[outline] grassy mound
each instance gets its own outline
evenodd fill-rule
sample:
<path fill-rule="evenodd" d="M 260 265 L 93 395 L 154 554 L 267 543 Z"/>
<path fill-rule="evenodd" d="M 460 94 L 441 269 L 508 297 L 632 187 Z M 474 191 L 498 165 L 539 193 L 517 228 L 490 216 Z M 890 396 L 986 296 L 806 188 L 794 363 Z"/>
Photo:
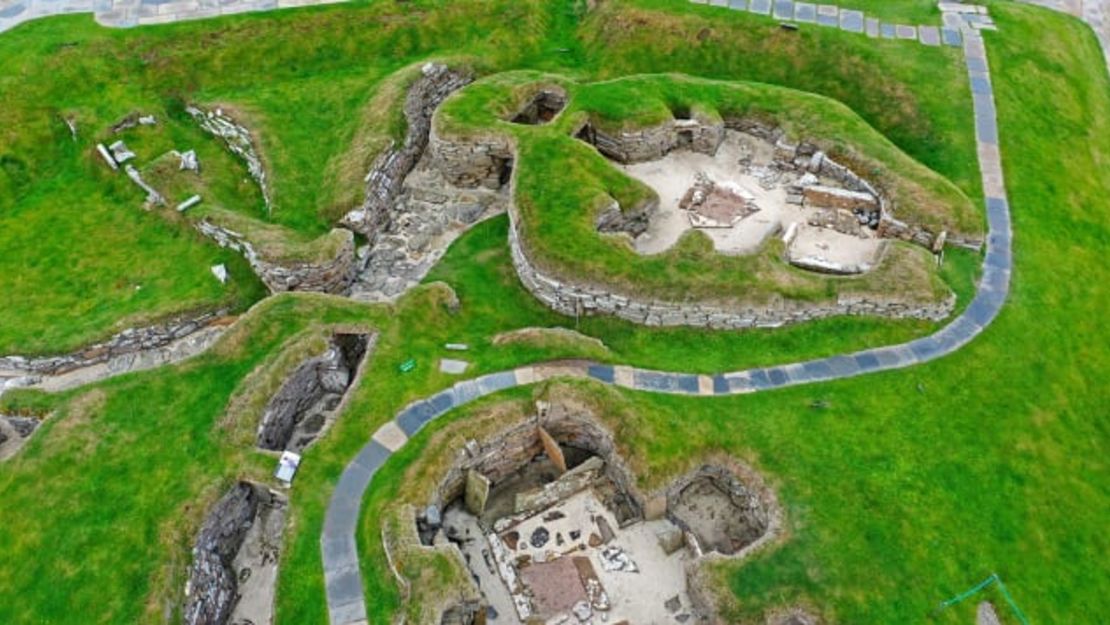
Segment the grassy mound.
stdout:
<path fill-rule="evenodd" d="M 669 300 L 761 304 L 778 297 L 799 300 L 834 300 L 837 294 L 900 295 L 912 301 L 936 301 L 948 293 L 942 282 L 934 278 L 928 253 L 908 245 L 896 244 L 876 270 L 857 278 L 835 278 L 795 269 L 783 260 L 781 245 L 770 244 L 757 255 L 741 257 L 716 254 L 707 238 L 691 231 L 672 250 L 647 257 L 637 254 L 623 238 L 600 236 L 593 227 L 598 213 L 615 198 L 625 210 L 633 210 L 654 194 L 650 188 L 620 172 L 592 148 L 572 136 L 585 121 L 611 134 L 659 125 L 670 120 L 678 110 L 693 110 L 703 120 L 753 119 L 784 129 L 792 141 L 814 141 L 840 162 L 848 163 L 886 193 L 896 217 L 931 228 L 978 235 L 983 231 L 982 219 L 965 194 L 950 182 L 908 157 L 845 107 L 826 98 L 761 84 L 715 82 L 681 76 L 651 75 L 581 85 L 560 77 L 529 72 L 516 72 L 490 77 L 457 93 L 445 102 L 434 120 L 439 137 L 510 135 L 517 148 L 514 191 L 522 241 L 532 261 L 557 278 L 607 286 L 621 293 Z M 540 126 L 513 124 L 509 120 L 542 85 L 556 85 L 566 91 L 570 102 L 554 123 Z"/>

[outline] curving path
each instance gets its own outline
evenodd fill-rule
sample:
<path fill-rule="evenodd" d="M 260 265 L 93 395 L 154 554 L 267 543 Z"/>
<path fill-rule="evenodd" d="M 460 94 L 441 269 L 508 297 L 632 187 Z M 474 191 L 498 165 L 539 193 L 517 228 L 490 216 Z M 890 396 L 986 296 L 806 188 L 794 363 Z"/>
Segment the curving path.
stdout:
<path fill-rule="evenodd" d="M 582 361 L 553 362 L 526 366 L 465 381 L 404 408 L 394 419 L 381 427 L 346 467 L 329 502 L 321 542 L 330 624 L 335 625 L 365 625 L 367 616 L 358 559 L 356 535 L 361 503 L 374 473 L 424 425 L 458 406 L 498 391 L 557 377 L 584 377 L 620 387 L 644 391 L 702 396 L 734 395 L 856 376 L 922 364 L 955 352 L 979 335 L 998 315 L 1008 296 L 1012 265 L 1012 230 L 1001 165 L 993 90 L 980 28 L 994 28 L 984 11 L 970 5 L 941 3 L 945 27 L 885 26 L 854 11 L 830 12 L 827 4 L 820 7 L 826 21 L 817 23 L 854 32 L 919 40 L 924 45 L 941 45 L 932 35 L 939 33 L 946 45 L 962 45 L 973 99 L 978 154 L 989 225 L 983 273 L 973 301 L 961 315 L 932 335 L 906 343 L 779 366 L 708 375 L 656 371 Z M 779 0 L 715 0 L 710 4 L 807 22 L 814 5 Z"/>

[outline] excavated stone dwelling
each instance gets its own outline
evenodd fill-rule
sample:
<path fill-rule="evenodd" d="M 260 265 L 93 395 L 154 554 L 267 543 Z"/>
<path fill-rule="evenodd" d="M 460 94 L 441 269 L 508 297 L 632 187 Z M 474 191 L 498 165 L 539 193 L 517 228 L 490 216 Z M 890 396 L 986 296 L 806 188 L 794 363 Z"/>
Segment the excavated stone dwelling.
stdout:
<path fill-rule="evenodd" d="M 416 528 L 423 545 L 454 545 L 483 597 L 482 605 L 456 606 L 444 613 L 441 623 L 472 625 L 478 623 L 712 623 L 712 609 L 691 574 L 700 558 L 712 551 L 739 556 L 771 539 L 779 523 L 772 495 L 729 467 L 706 465 L 649 498 L 638 492 L 610 434 L 588 414 L 556 405 L 540 404 L 538 415 L 484 441 L 468 441 L 441 482 L 431 503 L 416 516 Z"/>

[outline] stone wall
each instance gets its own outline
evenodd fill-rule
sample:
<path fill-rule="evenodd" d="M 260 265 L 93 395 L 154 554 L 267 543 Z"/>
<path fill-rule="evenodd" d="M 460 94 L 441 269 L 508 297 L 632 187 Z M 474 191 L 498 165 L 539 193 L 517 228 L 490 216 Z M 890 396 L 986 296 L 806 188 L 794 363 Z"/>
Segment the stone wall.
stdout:
<path fill-rule="evenodd" d="M 685 149 L 710 155 L 715 154 L 724 138 L 725 127 L 723 123 L 708 122 L 696 119 L 673 119 L 657 126 L 631 131 L 623 131 L 618 134 L 608 134 L 590 126 L 579 131 L 578 136 L 592 144 L 605 156 L 622 163 L 632 163 L 659 160 L 674 149 Z"/>
<path fill-rule="evenodd" d="M 491 189 L 497 189 L 504 185 L 506 175 L 511 169 L 516 148 L 511 136 L 494 134 L 481 136 L 463 137 L 443 136 L 439 134 L 433 123 L 429 146 L 433 167 L 440 171 L 451 184 L 467 188 L 481 186 Z"/>
<path fill-rule="evenodd" d="M 203 130 L 221 139 L 229 151 L 238 156 L 246 163 L 250 175 L 259 186 L 267 211 L 272 210 L 271 194 L 263 164 L 254 143 L 254 139 L 250 131 L 238 123 L 219 108 L 208 111 L 189 105 L 186 110 L 197 122 Z"/>
<path fill-rule="evenodd" d="M 312 409 L 322 412 L 330 399 L 337 405 L 356 377 L 358 367 L 369 347 L 368 335 L 336 335 L 323 355 L 309 359 L 299 365 L 289 376 L 268 403 L 263 415 L 257 439 L 258 446 L 263 449 L 280 451 L 286 449 L 298 424 L 307 417 Z"/>
<path fill-rule="evenodd" d="M 357 260 L 353 233 L 343 229 L 332 230 L 340 232 L 344 240 L 335 258 L 319 263 L 302 262 L 280 263 L 263 258 L 243 234 L 217 225 L 205 219 L 196 223 L 196 229 L 222 247 L 235 250 L 246 258 L 254 271 L 272 292 L 305 291 L 338 294 L 346 292 L 357 276 Z"/>
<path fill-rule="evenodd" d="M 546 453 L 536 426 L 542 426 L 558 444 L 584 450 L 602 459 L 605 465 L 605 475 L 628 497 L 619 503 L 635 517 L 640 517 L 644 500 L 635 488 L 627 468 L 617 452 L 612 435 L 595 421 L 595 416 L 582 409 L 557 403 L 549 405 L 541 401 L 538 415 L 485 440 L 480 444 L 468 444 L 467 449 L 450 468 L 435 493 L 433 504 L 440 508 L 463 495 L 468 474 L 472 469 L 485 476 L 495 485 L 537 456 Z"/>
<path fill-rule="evenodd" d="M 939 321 L 949 316 L 955 305 L 954 294 L 940 302 L 913 302 L 895 295 L 885 297 L 841 295 L 835 301 L 812 302 L 797 300 L 779 300 L 766 305 L 723 306 L 707 303 L 670 302 L 624 295 L 602 287 L 584 285 L 543 273 L 527 256 L 519 236 L 519 215 L 510 207 L 510 245 L 514 266 L 524 286 L 544 304 L 566 315 L 607 314 L 648 326 L 686 326 L 732 329 L 773 327 L 836 316 L 872 316 Z M 731 119 L 716 125 L 693 119 L 674 119 L 654 127 L 608 136 L 587 125 L 576 134 L 611 158 L 623 162 L 656 160 L 679 147 L 714 154 L 728 129 L 750 134 L 773 143 L 777 166 L 832 178 L 857 195 L 873 197 L 880 210 L 879 235 L 908 240 L 931 249 L 937 235 L 923 228 L 907 226 L 891 217 L 885 197 L 874 185 L 831 158 L 812 143 L 789 144 L 783 130 L 752 119 Z M 454 185 L 499 187 L 503 182 L 505 165 L 511 164 L 516 148 L 507 136 L 444 137 L 436 133 L 433 125 L 430 147 L 436 165 Z M 612 226 L 604 217 L 613 211 L 602 211 L 598 225 L 611 231 L 637 228 L 640 221 L 615 220 Z"/>
<path fill-rule="evenodd" d="M 142 328 L 129 328 L 100 343 L 95 344 L 68 355 L 34 358 L 11 356 L 0 358 L 0 369 L 28 374 L 53 376 L 108 362 L 118 357 L 164 347 L 202 329 L 224 322 L 228 309 L 219 310 L 191 317 L 180 318 L 166 323 Z"/>
<path fill-rule="evenodd" d="M 767 328 L 836 316 L 877 316 L 902 319 L 910 318 L 939 321 L 949 316 L 955 305 L 955 296 L 951 295 L 942 302 L 928 303 L 915 303 L 893 296 L 887 298 L 841 295 L 833 302 L 812 302 L 796 300 L 783 300 L 763 306 L 750 305 L 731 307 L 697 303 L 678 303 L 622 295 L 604 288 L 576 284 L 558 279 L 539 270 L 528 258 L 521 245 L 515 214 L 510 210 L 510 247 L 514 266 L 525 288 L 550 308 L 570 316 L 601 314 L 613 315 L 632 322 L 652 326 L 688 326 L 724 329 Z"/>
<path fill-rule="evenodd" d="M 407 129 L 404 141 L 400 146 L 392 145 L 378 156 L 366 178 L 366 199 L 361 207 L 346 214 L 342 223 L 372 240 L 387 228 L 390 217 L 390 209 L 401 190 L 406 176 L 411 172 L 423 155 L 428 144 L 432 115 L 446 97 L 472 81 L 471 76 L 448 68 L 441 64 L 429 63 L 422 68 L 422 76 L 410 88 L 405 101 L 404 112 L 407 123 Z"/>
<path fill-rule="evenodd" d="M 189 572 L 183 621 L 188 625 L 224 625 L 229 619 L 237 599 L 237 574 L 232 568 L 232 564 L 257 513 L 260 497 L 254 486 L 240 481 L 217 503 L 205 519 L 193 550 L 194 560 Z"/>

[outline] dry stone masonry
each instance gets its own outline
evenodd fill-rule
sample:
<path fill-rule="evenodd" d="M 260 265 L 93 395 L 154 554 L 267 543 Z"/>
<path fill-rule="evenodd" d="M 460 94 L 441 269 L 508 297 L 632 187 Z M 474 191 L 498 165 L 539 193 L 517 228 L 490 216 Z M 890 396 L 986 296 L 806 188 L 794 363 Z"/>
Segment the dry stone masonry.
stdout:
<path fill-rule="evenodd" d="M 350 212 L 343 219 L 344 224 L 372 241 L 388 226 L 395 199 L 401 191 L 405 179 L 423 155 L 428 142 L 432 116 L 437 107 L 450 94 L 471 82 L 472 76 L 437 63 L 428 63 L 421 70 L 421 75 L 408 91 L 404 106 L 404 113 L 407 124 L 406 136 L 402 144 L 390 146 L 378 156 L 366 178 L 366 200 L 360 208 Z"/>
<path fill-rule="evenodd" d="M 279 451 L 286 450 L 300 452 L 314 440 L 332 417 L 352 384 L 367 353 L 372 350 L 376 341 L 376 335 L 348 334 L 335 334 L 325 354 L 307 360 L 298 366 L 269 401 L 263 414 L 257 438 L 257 445 L 263 449 Z"/>
<path fill-rule="evenodd" d="M 272 292 L 298 291 L 319 292 L 335 294 L 345 293 L 357 276 L 357 263 L 353 232 L 342 229 L 333 230 L 331 236 L 339 236 L 343 240 L 334 258 L 318 263 L 304 261 L 298 262 L 277 262 L 264 258 L 247 239 L 243 234 L 204 219 L 196 223 L 197 230 L 223 247 L 237 251 L 245 257 L 256 274 Z"/>
<path fill-rule="evenodd" d="M 131 355 L 164 347 L 211 326 L 221 325 L 226 322 L 227 308 L 143 328 L 129 328 L 115 335 L 107 341 L 97 343 L 71 354 L 60 356 L 31 358 L 19 356 L 0 357 L 0 371 L 10 371 L 42 376 L 54 376 L 114 360 Z"/>
<path fill-rule="evenodd" d="M 185 592 L 184 621 L 187 625 L 227 625 L 239 611 L 240 604 L 245 604 L 252 616 L 260 613 L 269 614 L 266 598 L 272 603 L 273 587 L 273 572 L 276 568 L 281 533 L 287 502 L 284 497 L 262 486 L 239 481 L 209 512 L 197 537 Z M 260 586 L 252 577 L 261 577 L 265 572 L 269 587 Z M 250 557 L 243 553 L 248 545 L 252 547 Z M 243 623 L 244 619 L 236 619 L 236 623 Z"/>

